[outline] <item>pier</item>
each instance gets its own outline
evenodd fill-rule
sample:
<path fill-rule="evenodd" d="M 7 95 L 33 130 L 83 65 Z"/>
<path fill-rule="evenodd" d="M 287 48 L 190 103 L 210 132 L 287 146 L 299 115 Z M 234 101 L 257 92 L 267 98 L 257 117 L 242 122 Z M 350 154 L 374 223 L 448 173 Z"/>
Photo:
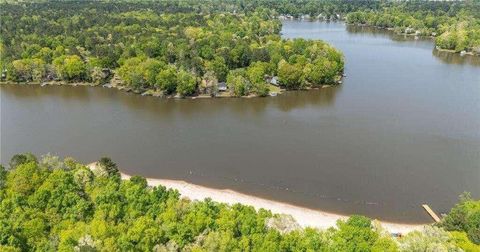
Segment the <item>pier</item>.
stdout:
<path fill-rule="evenodd" d="M 438 216 L 427 204 L 423 204 L 422 206 L 426 211 L 434 220 L 435 222 L 439 223 L 441 220 Z"/>

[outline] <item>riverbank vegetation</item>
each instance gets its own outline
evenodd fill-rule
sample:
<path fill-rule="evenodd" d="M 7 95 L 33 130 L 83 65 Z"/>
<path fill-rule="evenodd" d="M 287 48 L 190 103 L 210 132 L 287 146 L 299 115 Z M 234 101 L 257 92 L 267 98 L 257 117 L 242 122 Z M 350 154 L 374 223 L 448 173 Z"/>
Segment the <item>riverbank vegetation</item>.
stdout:
<path fill-rule="evenodd" d="M 464 196 L 461 201 L 444 220 L 440 227 L 428 226 L 423 231 L 415 231 L 396 238 L 387 232 L 376 222 L 361 216 L 353 216 L 345 221 L 339 221 L 336 226 L 324 231 L 310 228 L 302 229 L 290 218 L 273 214 L 267 210 L 256 211 L 253 207 L 238 204 L 232 205 L 220 204 L 210 200 L 192 201 L 182 197 L 175 191 L 161 187 L 149 187 L 144 178 L 136 176 L 123 181 L 115 163 L 108 158 L 102 158 L 97 169 L 93 171 L 69 157 L 63 160 L 49 154 L 39 159 L 31 154 L 18 154 L 13 157 L 7 166 L 0 166 L 0 250 L 5 251 L 207 251 L 479 251 L 478 229 L 480 225 L 480 202 Z"/>
<path fill-rule="evenodd" d="M 17 83 L 76 83 L 87 82 L 111 86 L 148 94 L 187 96 L 202 94 L 214 96 L 224 90 L 234 96 L 268 95 L 272 84 L 288 89 L 299 89 L 337 83 L 343 70 L 343 55 L 325 42 L 301 39 L 285 40 L 280 37 L 281 22 L 276 18 L 276 12 L 261 8 L 245 12 L 221 11 L 222 7 L 209 6 L 208 2 L 183 8 L 178 1 L 172 1 L 167 9 L 165 3 L 131 3 L 127 4 L 101 3 L 66 2 L 29 4 L 3 4 L 1 20 L 2 25 L 1 56 L 2 77 L 7 81 Z M 195 12 L 191 9 L 204 8 L 205 12 Z"/>
<path fill-rule="evenodd" d="M 168 96 L 267 96 L 273 89 L 301 89 L 338 83 L 343 70 L 344 62 L 341 53 L 324 42 L 298 39 L 286 40 L 280 38 L 281 23 L 277 18 L 281 16 L 327 20 L 342 20 L 346 14 L 348 23 L 375 26 L 394 29 L 398 32 L 436 37 L 436 45 L 442 49 L 475 54 L 480 52 L 480 1 L 448 2 L 415 1 L 399 2 L 382 1 L 310 0 L 269 0 L 247 1 L 234 0 L 184 1 L 169 0 L 157 2 L 58 2 L 2 3 L 0 51 L 0 65 L 2 81 L 11 83 L 80 84 L 104 85 L 151 95 Z"/>
<path fill-rule="evenodd" d="M 372 26 L 391 29 L 398 33 L 422 36 L 430 36 L 435 37 L 435 45 L 440 49 L 480 55 L 480 1 L 466 1 L 451 3 L 450 4 L 427 1 L 411 1 L 395 4 L 388 4 L 376 10 L 361 10 L 349 13 L 346 17 L 347 23 L 351 24 Z"/>

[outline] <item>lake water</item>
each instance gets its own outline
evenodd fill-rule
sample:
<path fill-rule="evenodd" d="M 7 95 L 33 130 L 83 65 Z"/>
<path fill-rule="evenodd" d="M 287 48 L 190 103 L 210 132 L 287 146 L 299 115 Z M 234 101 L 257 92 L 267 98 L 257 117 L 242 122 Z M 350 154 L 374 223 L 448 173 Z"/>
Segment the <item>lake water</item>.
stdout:
<path fill-rule="evenodd" d="M 37 154 L 51 153 L 62 156 L 70 156 L 87 163 L 105 156 L 111 157 L 125 173 L 161 178 L 177 179 L 217 188 L 227 188 L 262 197 L 342 214 L 360 214 L 391 221 L 417 223 L 431 221 L 420 205 L 425 202 L 438 212 L 448 211 L 463 191 L 469 191 L 480 198 L 480 57 L 467 57 L 435 51 L 431 40 L 417 40 L 373 29 L 347 27 L 341 23 L 286 21 L 283 27 L 283 36 L 326 40 L 344 52 L 346 59 L 346 76 L 343 85 L 333 88 L 311 91 L 288 92 L 284 95 L 270 98 L 172 100 L 141 96 L 110 89 L 86 87 L 1 86 L 1 162 L 5 165 L 13 154 L 28 151 Z"/>

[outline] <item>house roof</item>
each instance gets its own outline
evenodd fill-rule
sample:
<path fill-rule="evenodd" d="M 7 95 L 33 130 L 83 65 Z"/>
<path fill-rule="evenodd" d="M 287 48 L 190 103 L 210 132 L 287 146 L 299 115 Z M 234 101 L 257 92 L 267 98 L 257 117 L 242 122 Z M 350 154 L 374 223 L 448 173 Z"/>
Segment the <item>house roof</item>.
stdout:
<path fill-rule="evenodd" d="M 275 76 L 271 78 L 269 82 L 272 84 L 278 84 L 278 78 Z"/>

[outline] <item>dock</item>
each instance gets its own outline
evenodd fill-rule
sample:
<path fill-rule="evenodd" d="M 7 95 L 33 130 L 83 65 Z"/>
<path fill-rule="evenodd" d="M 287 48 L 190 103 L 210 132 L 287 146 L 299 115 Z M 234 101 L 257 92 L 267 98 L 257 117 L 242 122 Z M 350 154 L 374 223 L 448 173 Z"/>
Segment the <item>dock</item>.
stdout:
<path fill-rule="evenodd" d="M 423 204 L 422 206 L 426 211 L 434 220 L 435 222 L 439 223 L 441 220 L 438 216 L 427 204 Z"/>

